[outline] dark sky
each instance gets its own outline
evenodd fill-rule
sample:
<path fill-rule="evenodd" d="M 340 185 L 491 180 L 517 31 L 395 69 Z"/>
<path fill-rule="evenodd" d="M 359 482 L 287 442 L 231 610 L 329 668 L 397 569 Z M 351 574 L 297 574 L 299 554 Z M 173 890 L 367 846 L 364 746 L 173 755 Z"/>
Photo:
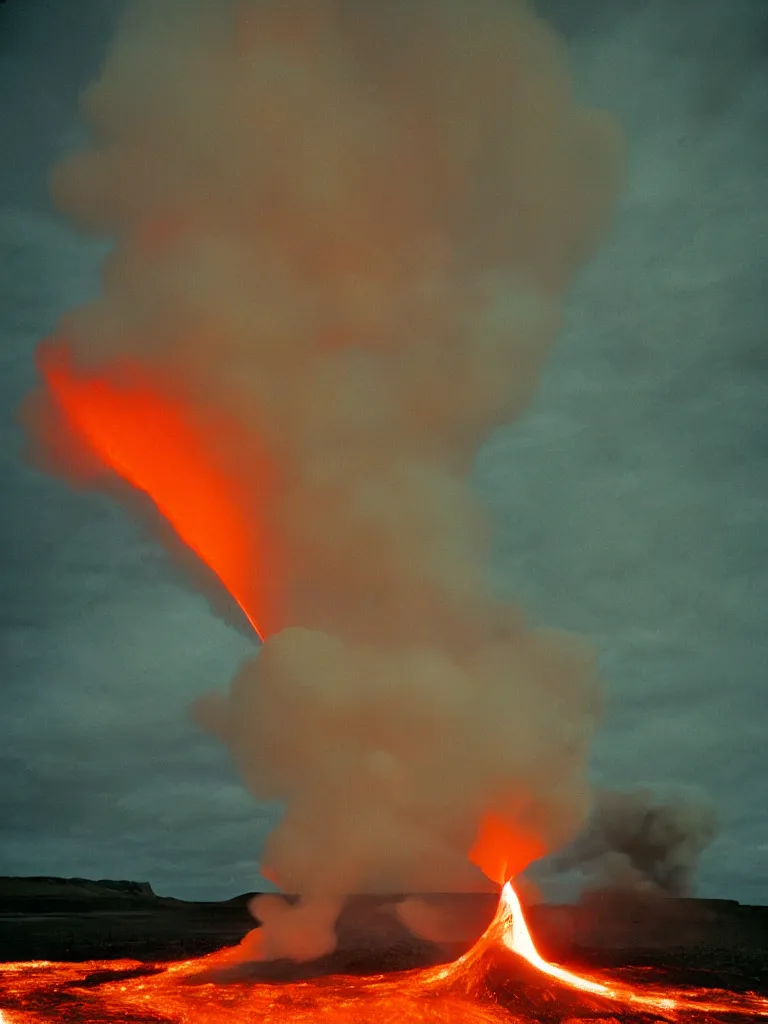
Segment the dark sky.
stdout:
<path fill-rule="evenodd" d="M 498 531 L 496 569 L 501 590 L 521 598 L 542 620 L 586 632 L 596 640 L 608 689 L 608 712 L 593 755 L 595 778 L 607 786 L 697 784 L 716 802 L 724 825 L 701 868 L 701 894 L 768 903 L 768 782 L 765 757 L 768 578 L 766 280 L 768 269 L 768 9 L 762 0 L 558 0 L 538 5 L 567 34 L 580 93 L 621 115 L 630 143 L 630 180 L 610 242 L 570 295 L 567 328 L 536 403 L 523 422 L 492 437 L 479 459 L 476 485 L 494 509 Z M 195 696 L 228 680 L 251 643 L 213 614 L 147 534 L 106 498 L 73 491 L 25 466 L 14 410 L 33 380 L 32 349 L 64 312 L 96 289 L 102 249 L 78 237 L 50 211 L 45 180 L 53 159 L 77 140 L 76 96 L 98 67 L 118 7 L 105 0 L 10 0 L 0 7 L 0 352 L 0 872 L 149 879 L 163 894 L 217 898 L 258 886 L 258 846 L 275 810 L 256 807 L 239 784 L 223 750 L 187 723 L 184 709 Z"/>

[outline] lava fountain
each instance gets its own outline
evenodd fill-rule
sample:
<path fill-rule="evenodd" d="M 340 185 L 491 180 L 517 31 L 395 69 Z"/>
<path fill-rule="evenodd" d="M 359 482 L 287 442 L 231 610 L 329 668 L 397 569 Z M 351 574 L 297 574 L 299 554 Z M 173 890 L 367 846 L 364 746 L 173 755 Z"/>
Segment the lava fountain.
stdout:
<path fill-rule="evenodd" d="M 525 1024 L 535 1021 L 696 1021 L 766 1019 L 768 999 L 757 995 L 631 985 L 618 979 L 577 974 L 545 961 L 537 951 L 512 883 L 504 884 L 495 920 L 471 950 L 453 963 L 420 970 L 364 977 L 332 976 L 285 984 L 262 984 L 245 981 L 223 984 L 213 980 L 228 951 L 169 965 L 142 965 L 129 961 L 95 961 L 78 965 L 41 962 L 0 966 L 4 987 L 0 1003 L 8 1008 L 0 1018 L 3 1024 L 64 1024 L 84 1021 L 152 1024 L 312 1024 L 323 1020 L 337 1024 Z"/>
<path fill-rule="evenodd" d="M 618 983 L 578 977 L 539 958 L 508 880 L 576 835 L 589 809 L 588 750 L 601 708 L 593 655 L 581 638 L 529 625 L 520 609 L 498 601 L 490 580 L 489 523 L 467 480 L 475 453 L 491 430 L 521 415 L 559 329 L 565 290 L 608 228 L 623 175 L 623 144 L 614 119 L 576 104 L 562 44 L 523 0 L 294 0 L 136 0 L 128 8 L 98 81 L 83 96 L 93 144 L 56 168 L 53 197 L 81 228 L 114 239 L 98 297 L 67 315 L 37 355 L 42 383 L 23 413 L 44 463 L 81 485 L 121 484 L 149 497 L 180 539 L 221 580 L 265 642 L 228 687 L 195 701 L 197 720 L 227 746 L 252 796 L 286 808 L 261 853 L 262 872 L 299 903 L 257 899 L 251 908 L 260 925 L 238 950 L 81 990 L 89 968 L 21 964 L 3 971 L 19 1008 L 36 984 L 93 1001 L 90 1020 L 153 1012 L 168 1020 L 515 1020 L 508 978 L 534 971 L 537 992 L 556 988 L 558 1004 L 632 1005 L 632 1012 L 689 1012 L 688 996 L 631 995 Z M 282 987 L 214 985 L 200 974 L 233 957 L 310 961 L 334 949 L 337 914 L 349 893 L 488 890 L 503 885 L 498 918 L 473 950 L 450 966 L 390 977 L 321 980 Z M 419 923 L 402 904 L 401 919 L 417 932 Z"/>

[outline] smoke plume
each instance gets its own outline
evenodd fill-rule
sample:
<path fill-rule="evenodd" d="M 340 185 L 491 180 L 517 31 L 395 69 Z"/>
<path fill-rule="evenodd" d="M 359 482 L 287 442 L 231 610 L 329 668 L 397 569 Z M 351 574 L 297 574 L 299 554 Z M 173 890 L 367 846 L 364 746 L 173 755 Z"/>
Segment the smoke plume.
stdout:
<path fill-rule="evenodd" d="M 581 639 L 528 625 L 519 609 L 498 604 L 488 580 L 489 526 L 466 481 L 475 452 L 488 433 L 524 410 L 561 323 L 563 290 L 606 231 L 623 174 L 621 136 L 610 117 L 575 105 L 562 44 L 521 0 L 140 0 L 129 8 L 99 79 L 83 97 L 93 144 L 55 170 L 53 196 L 82 229 L 115 239 L 98 299 L 66 316 L 39 361 L 48 386 L 28 404 L 27 419 L 62 468 L 93 480 L 88 456 L 149 493 L 185 542 L 206 557 L 267 641 L 224 693 L 213 693 L 196 705 L 197 720 L 226 744 L 255 799 L 284 801 L 286 815 L 265 843 L 262 872 L 302 901 L 257 900 L 253 913 L 263 924 L 255 956 L 311 958 L 334 946 L 333 924 L 346 894 L 359 890 L 431 891 L 488 887 L 573 838 L 590 807 L 584 763 L 601 704 L 593 657 Z"/>
<path fill-rule="evenodd" d="M 559 870 L 580 869 L 584 876 L 587 890 L 618 889 L 676 896 L 692 896 L 701 855 L 717 835 L 717 813 L 705 794 L 686 787 L 681 787 L 660 791 L 640 787 L 626 791 L 602 790 L 596 794 L 589 824 L 584 833 L 567 852 L 556 859 Z"/>

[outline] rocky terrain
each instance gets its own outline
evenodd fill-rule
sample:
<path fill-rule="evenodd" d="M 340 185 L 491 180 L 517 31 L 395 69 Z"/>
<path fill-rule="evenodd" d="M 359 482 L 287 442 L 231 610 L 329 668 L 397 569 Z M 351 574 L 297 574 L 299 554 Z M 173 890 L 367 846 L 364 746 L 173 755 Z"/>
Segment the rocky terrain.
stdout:
<path fill-rule="evenodd" d="M 104 880 L 0 877 L 0 961 L 122 959 L 161 961 L 193 957 L 238 943 L 255 924 L 247 910 L 250 893 L 217 903 L 189 902 L 156 895 L 147 883 Z M 732 901 L 661 898 L 602 891 L 573 906 L 532 905 L 526 913 L 541 953 L 556 961 L 577 966 L 629 968 L 651 966 L 692 984 L 768 991 L 768 907 L 748 907 Z M 490 921 L 497 903 L 494 895 L 463 894 L 425 896 L 451 922 L 451 941 L 439 944 L 413 938 L 393 913 L 397 897 L 358 896 L 349 901 L 338 925 L 339 947 L 333 955 L 310 965 L 275 964 L 258 966 L 259 976 L 278 979 L 332 972 L 363 973 L 425 965 L 454 958 L 471 945 Z"/>

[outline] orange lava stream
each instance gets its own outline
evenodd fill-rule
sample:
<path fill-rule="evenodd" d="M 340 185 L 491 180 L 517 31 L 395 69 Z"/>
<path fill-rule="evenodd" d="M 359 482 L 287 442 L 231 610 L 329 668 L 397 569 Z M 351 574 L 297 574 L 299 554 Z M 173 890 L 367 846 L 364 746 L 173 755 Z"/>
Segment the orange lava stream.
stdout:
<path fill-rule="evenodd" d="M 768 998 L 752 994 L 741 996 L 730 993 L 717 993 L 717 998 L 710 998 L 709 990 L 639 990 L 617 980 L 591 978 L 576 974 L 547 961 L 537 951 L 516 893 L 509 881 L 504 887 L 499 911 L 491 928 L 495 926 L 504 945 L 544 974 L 572 988 L 616 1002 L 629 1008 L 648 1009 L 677 1020 L 684 1013 L 740 1013 L 761 1018 L 768 1016 Z"/>
<path fill-rule="evenodd" d="M 706 1021 L 746 1016 L 764 1020 L 768 1014 L 768 999 L 754 994 L 741 995 L 705 990 L 636 988 L 618 980 L 578 975 L 546 961 L 538 953 L 511 883 L 504 885 L 495 919 L 472 949 L 451 964 L 399 973 L 364 977 L 334 976 L 281 984 L 247 981 L 223 983 L 214 973 L 228 964 L 228 950 L 168 965 L 153 965 L 157 973 L 114 979 L 115 972 L 153 969 L 133 961 L 93 961 L 85 964 L 25 963 L 0 965 L 2 1024 L 64 1024 L 68 1022 L 166 1022 L 177 1024 L 353 1024 L 519 1024 L 542 1018 L 517 1006 L 514 992 L 494 991 L 489 979 L 494 965 L 514 976 L 519 957 L 538 972 L 534 998 L 541 1000 L 542 1016 L 551 1021 L 618 1020 Z M 112 977 L 94 985 L 94 972 L 109 972 Z M 574 992 L 586 1001 L 574 1014 Z"/>

